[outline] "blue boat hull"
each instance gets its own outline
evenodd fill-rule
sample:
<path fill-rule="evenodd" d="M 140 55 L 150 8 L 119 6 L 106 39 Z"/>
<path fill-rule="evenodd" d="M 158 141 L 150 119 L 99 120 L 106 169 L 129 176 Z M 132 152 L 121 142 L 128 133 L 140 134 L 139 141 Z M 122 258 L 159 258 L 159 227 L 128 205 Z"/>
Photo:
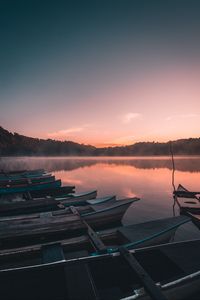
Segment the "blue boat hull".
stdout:
<path fill-rule="evenodd" d="M 34 184 L 26 185 L 22 186 L 12 187 L 0 188 L 0 195 L 4 195 L 14 193 L 21 193 L 33 191 L 38 191 L 46 189 L 59 188 L 61 185 L 61 180 L 55 180 L 57 181 L 49 182 Z"/>

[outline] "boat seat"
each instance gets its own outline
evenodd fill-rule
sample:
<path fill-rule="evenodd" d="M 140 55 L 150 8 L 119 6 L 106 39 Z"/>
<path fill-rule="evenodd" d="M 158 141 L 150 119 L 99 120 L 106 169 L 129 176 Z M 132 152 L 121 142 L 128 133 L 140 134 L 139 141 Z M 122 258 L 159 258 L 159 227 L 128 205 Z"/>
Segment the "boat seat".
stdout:
<path fill-rule="evenodd" d="M 56 244 L 46 245 L 42 246 L 41 251 L 42 249 L 42 262 L 45 263 L 50 263 L 65 260 L 65 259 L 62 247 L 60 243 L 54 243 Z"/>
<path fill-rule="evenodd" d="M 84 300 L 82 299 L 92 300 L 99 299 L 97 296 L 97 292 L 91 275 L 90 270 L 87 264 L 82 262 L 78 262 L 78 263 L 70 265 L 66 265 L 65 268 L 66 287 L 67 295 L 67 299 L 72 300 Z"/>

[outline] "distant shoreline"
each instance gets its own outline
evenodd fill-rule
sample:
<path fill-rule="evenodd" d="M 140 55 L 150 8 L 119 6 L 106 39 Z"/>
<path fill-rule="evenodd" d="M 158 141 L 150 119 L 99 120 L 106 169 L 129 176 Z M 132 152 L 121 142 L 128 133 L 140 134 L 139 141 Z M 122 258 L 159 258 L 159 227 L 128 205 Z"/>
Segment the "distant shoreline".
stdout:
<path fill-rule="evenodd" d="M 153 156 L 157 157 L 164 156 L 171 156 L 171 148 L 174 156 L 196 156 L 200 155 L 200 138 L 178 139 L 180 140 L 171 141 L 163 143 L 159 142 L 139 142 L 131 145 L 102 148 L 97 148 L 91 145 L 87 145 L 76 143 L 72 141 L 63 141 L 63 142 L 50 139 L 46 140 L 28 137 L 15 133 L 11 133 L 0 126 L 0 157 L 14 156 L 17 157 L 25 156 L 34 157 L 42 157 L 46 156 L 51 157 L 71 157 L 75 156 L 80 157 L 149 157 Z"/>

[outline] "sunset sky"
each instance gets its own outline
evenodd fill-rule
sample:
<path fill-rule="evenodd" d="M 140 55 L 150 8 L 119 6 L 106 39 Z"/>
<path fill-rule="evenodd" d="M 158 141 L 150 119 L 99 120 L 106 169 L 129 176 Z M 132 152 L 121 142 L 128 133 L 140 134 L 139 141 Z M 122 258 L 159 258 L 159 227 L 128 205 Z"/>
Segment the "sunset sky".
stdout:
<path fill-rule="evenodd" d="M 0 0 L 0 34 L 1 38 L 0 57 L 0 125 L 10 131 L 34 137 L 68 140 L 99 146 L 131 144 L 140 141 L 166 141 L 179 138 L 200 137 L 200 0 L 131 0 L 51 1 L 33 0 L 19 1 Z"/>

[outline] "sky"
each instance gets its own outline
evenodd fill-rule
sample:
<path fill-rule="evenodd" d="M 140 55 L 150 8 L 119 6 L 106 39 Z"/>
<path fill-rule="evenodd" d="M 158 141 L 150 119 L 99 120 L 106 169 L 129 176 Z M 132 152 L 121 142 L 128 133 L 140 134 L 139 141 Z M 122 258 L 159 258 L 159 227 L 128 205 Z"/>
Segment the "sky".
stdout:
<path fill-rule="evenodd" d="M 0 125 L 10 131 L 33 137 L 70 140 L 99 147 L 104 146 L 127 145 L 142 141 L 165 141 L 200 136 L 200 0 L 123 0 L 59 1 L 33 0 L 19 1 L 0 0 L 0 36 L 1 40 L 0 55 Z"/>

